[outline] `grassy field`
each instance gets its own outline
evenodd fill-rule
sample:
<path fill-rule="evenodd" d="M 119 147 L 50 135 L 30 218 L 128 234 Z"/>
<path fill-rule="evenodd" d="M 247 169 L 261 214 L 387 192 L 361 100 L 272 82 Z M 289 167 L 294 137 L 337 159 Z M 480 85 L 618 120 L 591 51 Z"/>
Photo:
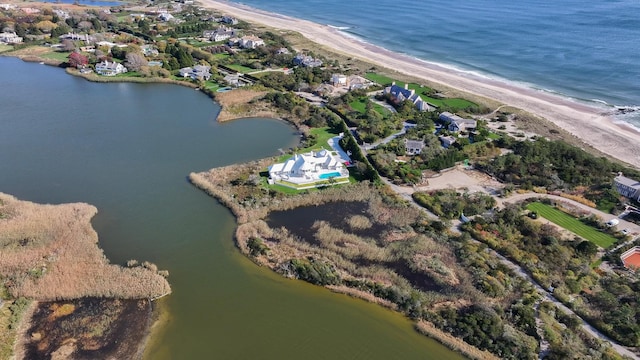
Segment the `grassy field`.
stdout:
<path fill-rule="evenodd" d="M 366 106 L 369 101 L 368 97 L 361 97 L 349 103 L 349 106 L 353 109 L 363 114 L 366 112 Z M 386 118 L 391 112 L 379 104 L 373 103 L 373 109 L 384 117 Z"/>
<path fill-rule="evenodd" d="M 212 91 L 216 91 L 223 86 L 215 82 L 211 81 L 206 81 L 205 84 L 205 88 Z"/>
<path fill-rule="evenodd" d="M 217 53 L 219 54 L 214 54 L 213 57 L 218 60 L 226 59 L 227 58 L 231 56 L 227 53 Z"/>
<path fill-rule="evenodd" d="M 368 72 L 370 73 L 366 73 L 364 77 L 369 80 L 377 83 L 384 86 L 385 85 L 389 85 L 395 80 L 386 76 L 374 73 Z"/>
<path fill-rule="evenodd" d="M 244 74 L 256 71 L 256 69 L 253 69 L 245 66 L 234 64 L 232 65 L 225 65 L 241 73 L 245 73 Z"/>
<path fill-rule="evenodd" d="M 13 46 L 10 45 L 0 44 L 0 53 L 8 51 L 13 50 Z"/>
<path fill-rule="evenodd" d="M 583 223 L 574 217 L 567 214 L 548 205 L 537 202 L 527 205 L 528 210 L 537 212 L 537 214 L 562 227 L 586 239 L 603 248 L 608 248 L 618 240 L 610 235 L 602 232 L 597 229 Z"/>
<path fill-rule="evenodd" d="M 65 62 L 68 60 L 69 52 L 50 52 L 42 55 L 41 56 L 41 57 L 60 61 Z"/>

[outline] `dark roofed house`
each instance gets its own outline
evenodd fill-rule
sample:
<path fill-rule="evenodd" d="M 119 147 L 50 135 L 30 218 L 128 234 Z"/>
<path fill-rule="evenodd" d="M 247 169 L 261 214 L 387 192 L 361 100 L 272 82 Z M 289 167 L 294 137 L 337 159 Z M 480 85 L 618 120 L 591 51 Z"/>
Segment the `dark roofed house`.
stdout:
<path fill-rule="evenodd" d="M 618 175 L 614 179 L 614 183 L 619 194 L 630 199 L 636 200 L 640 201 L 640 182 L 636 180 L 626 177 L 622 173 L 618 173 Z"/>
<path fill-rule="evenodd" d="M 419 155 L 424 147 L 425 145 L 423 140 L 415 140 L 405 139 L 404 141 L 406 154 L 411 155 Z"/>
<path fill-rule="evenodd" d="M 398 104 L 404 101 L 409 101 L 413 103 L 419 111 L 430 111 L 434 109 L 416 93 L 414 89 L 409 89 L 407 84 L 404 85 L 404 87 L 400 87 L 393 82 L 392 85 L 384 89 L 384 94 L 388 94 L 394 102 Z"/>

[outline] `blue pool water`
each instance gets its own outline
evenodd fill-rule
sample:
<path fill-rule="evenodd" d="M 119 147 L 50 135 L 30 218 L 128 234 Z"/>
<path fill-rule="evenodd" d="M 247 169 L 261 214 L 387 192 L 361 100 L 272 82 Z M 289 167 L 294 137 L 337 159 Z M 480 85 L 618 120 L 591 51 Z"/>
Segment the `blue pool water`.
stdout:
<path fill-rule="evenodd" d="M 331 173 L 327 173 L 319 175 L 319 179 L 326 179 L 332 177 L 337 177 L 341 176 L 340 172 L 333 172 Z"/>

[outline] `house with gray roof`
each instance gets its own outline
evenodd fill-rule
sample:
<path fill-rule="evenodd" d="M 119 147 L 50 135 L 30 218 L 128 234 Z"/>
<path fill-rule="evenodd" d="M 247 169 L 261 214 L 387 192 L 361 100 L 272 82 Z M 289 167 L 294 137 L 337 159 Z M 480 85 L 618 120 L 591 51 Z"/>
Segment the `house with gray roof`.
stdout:
<path fill-rule="evenodd" d="M 640 201 L 640 182 L 636 180 L 626 177 L 620 172 L 614 179 L 614 184 L 618 193 L 623 196 L 631 199 Z"/>
<path fill-rule="evenodd" d="M 407 155 L 419 155 L 424 147 L 425 145 L 423 140 L 416 140 L 404 139 L 405 151 Z"/>
<path fill-rule="evenodd" d="M 444 112 L 439 115 L 439 120 L 443 122 L 447 127 L 448 130 L 453 132 L 468 131 L 477 127 L 477 123 L 476 120 L 470 119 L 466 119 L 454 114 L 448 112 Z"/>
<path fill-rule="evenodd" d="M 404 87 L 400 87 L 393 82 L 391 86 L 385 88 L 383 92 L 384 94 L 388 94 L 395 103 L 397 104 L 401 103 L 405 101 L 409 101 L 413 103 L 419 111 L 431 111 L 434 109 L 416 93 L 414 89 L 409 89 L 407 84 L 404 85 Z"/>

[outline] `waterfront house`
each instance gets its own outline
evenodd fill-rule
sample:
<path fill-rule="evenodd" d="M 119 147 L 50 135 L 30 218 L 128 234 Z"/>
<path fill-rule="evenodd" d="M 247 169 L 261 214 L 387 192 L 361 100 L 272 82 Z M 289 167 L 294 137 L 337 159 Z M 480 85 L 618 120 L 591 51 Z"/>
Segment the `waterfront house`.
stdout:
<path fill-rule="evenodd" d="M 301 154 L 296 154 L 285 162 L 274 164 L 269 167 L 269 175 L 272 182 L 287 186 L 292 186 L 298 188 L 309 188 L 317 185 L 326 186 L 326 179 L 333 179 L 333 183 L 344 183 L 348 182 L 349 173 L 344 164 L 341 162 L 339 157 L 326 149 L 323 149 L 318 151 Z"/>
<path fill-rule="evenodd" d="M 432 107 L 417 94 L 414 89 L 409 89 L 407 84 L 404 85 L 404 87 L 400 87 L 393 82 L 391 86 L 385 88 L 382 92 L 386 95 L 389 95 L 392 101 L 397 104 L 401 103 L 405 101 L 410 101 L 420 111 L 431 111 Z"/>
<path fill-rule="evenodd" d="M 443 122 L 447 127 L 448 130 L 454 132 L 467 131 L 471 129 L 475 129 L 477 126 L 477 122 L 472 119 L 466 119 L 454 114 L 448 112 L 444 112 L 439 115 L 439 120 Z"/>
<path fill-rule="evenodd" d="M 190 77 L 193 80 L 204 80 L 206 81 L 210 79 L 211 75 L 209 66 L 200 65 L 196 65 L 193 67 L 187 67 L 179 69 L 179 75 L 184 78 Z"/>
<path fill-rule="evenodd" d="M 407 155 L 419 155 L 424 147 L 425 145 L 423 140 L 416 140 L 404 139 L 405 151 Z"/>
<path fill-rule="evenodd" d="M 220 20 L 220 22 L 230 25 L 236 25 L 238 24 L 238 20 L 232 17 L 227 16 L 223 16 Z"/>
<path fill-rule="evenodd" d="M 636 180 L 626 177 L 620 172 L 614 179 L 614 184 L 618 193 L 621 195 L 630 199 L 640 201 L 640 182 Z"/>
<path fill-rule="evenodd" d="M 4 33 L 0 33 L 0 43 L 11 44 L 18 44 L 23 42 L 23 38 L 19 36 L 14 32 L 2 32 Z"/>
<path fill-rule="evenodd" d="M 96 64 L 95 69 L 96 73 L 103 76 L 114 76 L 123 73 L 127 73 L 127 68 L 121 64 L 116 62 L 110 62 L 106 60 Z"/>

